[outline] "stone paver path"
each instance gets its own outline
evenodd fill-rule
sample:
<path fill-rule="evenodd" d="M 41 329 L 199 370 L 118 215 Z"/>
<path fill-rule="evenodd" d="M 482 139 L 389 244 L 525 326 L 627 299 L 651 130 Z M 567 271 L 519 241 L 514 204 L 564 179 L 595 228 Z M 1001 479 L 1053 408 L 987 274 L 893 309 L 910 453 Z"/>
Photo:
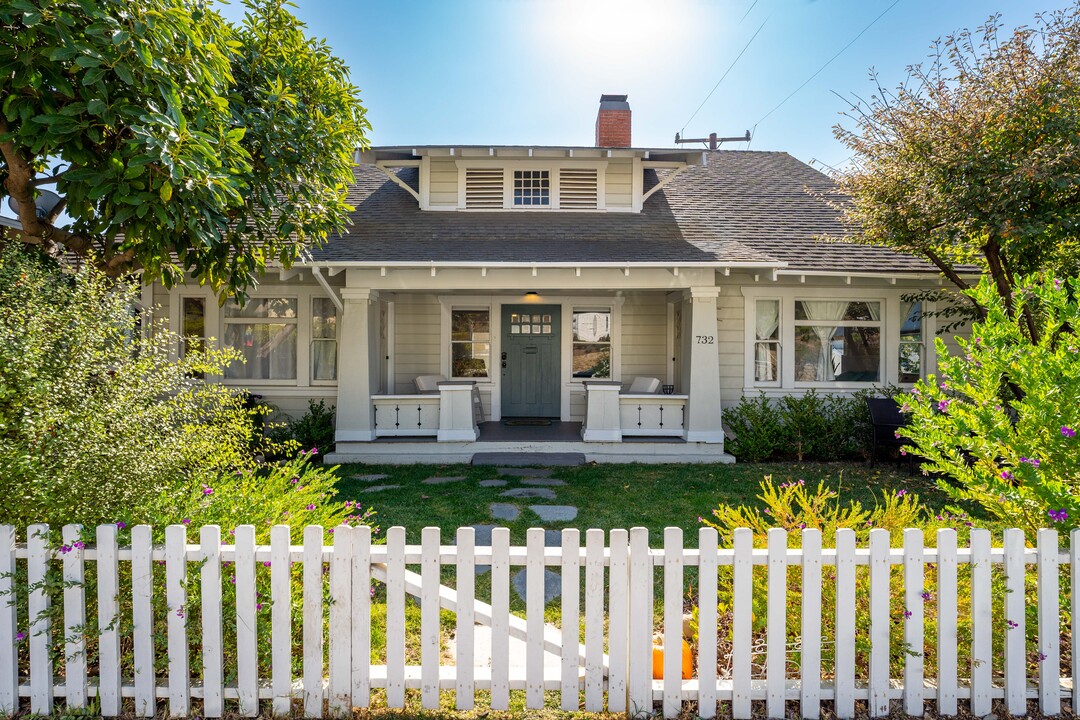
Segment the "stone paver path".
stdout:
<path fill-rule="evenodd" d="M 565 481 L 551 478 L 525 478 L 520 481 L 521 485 L 532 486 L 557 487 L 566 485 Z"/>
<path fill-rule="evenodd" d="M 402 486 L 394 484 L 390 484 L 386 485 L 378 485 L 366 488 L 359 491 L 362 493 L 371 493 L 394 489 L 398 489 Z"/>
<path fill-rule="evenodd" d="M 519 516 L 521 511 L 517 506 L 509 503 L 492 503 L 489 507 L 491 517 L 497 520 L 512 521 L 516 520 Z"/>
<path fill-rule="evenodd" d="M 556 499 L 555 491 L 547 488 L 514 488 L 503 492 L 499 494 L 504 497 L 517 498 L 529 498 L 553 500 Z"/>
<path fill-rule="evenodd" d="M 422 484 L 437 485 L 460 481 L 466 478 L 463 476 L 448 476 L 446 477 L 430 477 L 422 480 Z"/>
<path fill-rule="evenodd" d="M 555 522 L 568 522 L 572 521 L 577 517 L 578 509 L 573 506 L 547 505 L 532 505 L 528 508 L 538 515 L 541 521 L 546 523 Z"/>
<path fill-rule="evenodd" d="M 509 481 L 497 479 L 490 479 L 488 480 L 483 480 L 478 483 L 480 487 L 488 488 L 493 487 L 502 487 L 507 485 Z"/>
<path fill-rule="evenodd" d="M 386 479 L 388 476 L 385 474 L 366 474 L 362 475 L 354 475 L 351 479 L 363 482 L 372 482 Z"/>
<path fill-rule="evenodd" d="M 549 570 L 545 570 L 544 575 L 544 600 L 545 604 L 561 595 L 561 576 L 556 572 Z M 522 600 L 526 600 L 527 578 L 527 572 L 524 568 L 512 576 L 511 581 L 511 585 L 515 591 Z"/>
<path fill-rule="evenodd" d="M 551 476 L 551 469 L 547 468 L 525 468 L 503 467 L 498 469 L 499 474 L 505 476 L 510 476 L 526 478 L 547 478 Z"/>

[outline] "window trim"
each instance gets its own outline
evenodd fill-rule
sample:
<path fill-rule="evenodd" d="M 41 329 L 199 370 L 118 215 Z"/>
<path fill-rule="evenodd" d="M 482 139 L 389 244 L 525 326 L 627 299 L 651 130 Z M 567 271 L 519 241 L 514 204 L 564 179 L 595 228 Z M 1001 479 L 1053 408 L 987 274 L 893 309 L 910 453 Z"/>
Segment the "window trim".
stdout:
<path fill-rule="evenodd" d="M 606 173 L 608 164 L 606 160 L 545 159 L 511 158 L 494 159 L 470 158 L 455 161 L 458 171 L 458 200 L 456 210 L 464 212 L 499 212 L 499 210 L 488 208 L 466 208 L 466 171 L 470 169 L 484 169 L 501 168 L 503 172 L 503 211 L 524 212 L 548 212 L 557 211 L 571 213 L 606 211 Z M 594 169 L 597 174 L 597 208 L 562 208 L 560 195 L 561 172 L 563 168 L 580 169 Z M 521 170 L 545 170 L 549 172 L 550 188 L 550 204 L 546 206 L 521 206 L 513 204 L 514 172 Z"/>

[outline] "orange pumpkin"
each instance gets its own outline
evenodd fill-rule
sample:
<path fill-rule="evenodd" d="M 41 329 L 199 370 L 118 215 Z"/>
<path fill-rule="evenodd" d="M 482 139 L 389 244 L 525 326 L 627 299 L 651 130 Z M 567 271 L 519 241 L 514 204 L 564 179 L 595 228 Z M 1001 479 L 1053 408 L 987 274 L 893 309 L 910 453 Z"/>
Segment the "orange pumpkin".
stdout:
<path fill-rule="evenodd" d="M 663 679 L 664 675 L 664 647 L 661 645 L 654 645 L 652 649 L 653 670 L 652 677 L 658 680 Z M 687 641 L 683 639 L 682 644 L 681 671 L 682 679 L 690 679 L 693 675 L 692 664 L 692 653 L 691 648 Z"/>

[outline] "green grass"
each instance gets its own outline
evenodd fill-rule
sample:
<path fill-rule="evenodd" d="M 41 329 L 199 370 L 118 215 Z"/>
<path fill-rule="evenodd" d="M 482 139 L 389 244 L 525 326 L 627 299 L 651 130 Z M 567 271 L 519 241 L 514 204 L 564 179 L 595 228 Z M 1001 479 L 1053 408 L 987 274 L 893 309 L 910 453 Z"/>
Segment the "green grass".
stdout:
<path fill-rule="evenodd" d="M 695 547 L 699 517 L 709 517 L 718 504 L 759 506 L 759 483 L 768 474 L 778 483 L 804 479 L 808 485 L 821 481 L 838 491 L 841 502 L 856 500 L 871 507 L 886 494 L 902 489 L 917 493 L 924 504 L 931 508 L 943 507 L 949 500 L 930 479 L 887 464 L 874 468 L 851 463 L 699 465 L 593 465 L 552 468 L 552 476 L 565 481 L 567 486 L 555 488 L 557 500 L 502 498 L 500 492 L 520 484 L 511 481 L 507 487 L 481 488 L 478 481 L 499 477 L 495 467 L 458 465 L 440 466 L 423 465 L 399 466 L 348 465 L 340 467 L 340 500 L 358 500 L 377 511 L 376 522 L 383 529 L 398 525 L 406 527 L 408 543 L 419 543 L 422 528 L 435 525 L 443 529 L 443 543 L 450 541 L 456 528 L 481 523 L 491 523 L 508 527 L 514 544 L 524 544 L 526 529 L 544 525 L 527 507 L 538 504 L 574 505 L 580 509 L 576 521 L 545 526 L 557 528 L 568 527 L 604 529 L 646 527 L 656 543 L 665 527 L 681 527 L 686 534 L 686 546 Z M 511 502 L 522 508 L 521 516 L 512 523 L 491 521 L 488 508 L 492 502 Z M 422 484 L 422 479 L 434 476 L 465 476 L 465 480 L 439 485 Z M 401 485 L 399 489 L 363 494 L 365 488 L 382 484 Z M 389 477 L 374 483 L 354 480 L 355 475 L 385 474 Z"/>

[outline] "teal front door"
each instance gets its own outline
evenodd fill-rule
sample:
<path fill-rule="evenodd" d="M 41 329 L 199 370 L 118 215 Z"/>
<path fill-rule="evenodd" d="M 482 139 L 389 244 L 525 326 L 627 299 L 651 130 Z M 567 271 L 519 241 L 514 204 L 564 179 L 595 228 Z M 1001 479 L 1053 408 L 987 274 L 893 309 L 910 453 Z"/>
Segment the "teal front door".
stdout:
<path fill-rule="evenodd" d="M 502 351 L 501 356 L 502 400 L 502 417 L 560 417 L 559 369 L 560 351 L 559 347 L 561 310 L 559 305 L 503 305 L 502 310 Z"/>

